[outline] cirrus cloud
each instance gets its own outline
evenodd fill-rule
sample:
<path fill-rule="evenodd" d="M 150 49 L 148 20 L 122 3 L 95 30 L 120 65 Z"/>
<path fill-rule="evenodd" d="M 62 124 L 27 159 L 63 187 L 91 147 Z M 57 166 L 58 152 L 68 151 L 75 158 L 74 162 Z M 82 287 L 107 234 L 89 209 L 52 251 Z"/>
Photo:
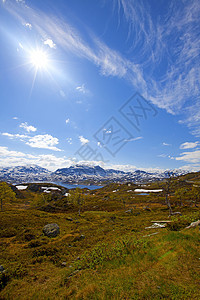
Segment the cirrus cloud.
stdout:
<path fill-rule="evenodd" d="M 183 143 L 180 145 L 180 149 L 191 149 L 197 147 L 199 143 L 198 141 L 194 142 L 187 142 Z"/>

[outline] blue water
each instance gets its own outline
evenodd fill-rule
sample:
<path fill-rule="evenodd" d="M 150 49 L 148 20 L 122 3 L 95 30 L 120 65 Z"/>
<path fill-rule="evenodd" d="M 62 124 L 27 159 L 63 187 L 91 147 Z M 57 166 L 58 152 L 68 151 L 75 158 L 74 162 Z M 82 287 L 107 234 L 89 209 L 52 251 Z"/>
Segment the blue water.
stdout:
<path fill-rule="evenodd" d="M 104 186 L 90 185 L 86 185 L 74 184 L 70 184 L 59 182 L 53 182 L 53 183 L 58 185 L 63 186 L 69 189 L 78 188 L 87 188 L 91 190 L 98 189 L 102 188 Z"/>
<path fill-rule="evenodd" d="M 149 195 L 149 193 L 137 193 L 137 195 Z"/>

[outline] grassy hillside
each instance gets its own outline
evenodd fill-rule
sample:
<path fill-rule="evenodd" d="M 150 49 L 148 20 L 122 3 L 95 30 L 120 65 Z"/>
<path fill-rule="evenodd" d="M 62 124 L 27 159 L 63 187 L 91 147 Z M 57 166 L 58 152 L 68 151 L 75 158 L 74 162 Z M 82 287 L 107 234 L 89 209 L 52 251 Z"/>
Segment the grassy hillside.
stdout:
<path fill-rule="evenodd" d="M 200 280 L 200 234 L 198 228 L 185 229 L 186 226 L 200 218 L 199 208 L 194 206 L 191 200 L 186 198 L 181 207 L 175 207 L 177 200 L 174 192 L 179 185 L 177 181 L 173 186 L 173 191 L 171 197 L 173 211 L 180 211 L 183 215 L 168 218 L 169 213 L 165 203 L 164 193 L 151 193 L 147 195 L 139 195 L 133 190 L 139 187 L 132 184 L 113 184 L 98 190 L 92 191 L 84 190 L 84 203 L 81 207 L 81 216 L 78 215 L 78 205 L 73 202 L 73 191 L 69 191 L 72 196 L 68 198 L 53 192 L 51 197 L 45 198 L 40 188 L 36 193 L 29 189 L 19 192 L 15 201 L 4 203 L 4 208 L 0 215 L 0 265 L 4 266 L 5 272 L 0 274 L 0 299 L 200 299 L 200 292 L 199 288 Z M 42 230 L 47 223 L 57 223 L 60 228 L 60 234 L 54 238 L 45 237 Z M 154 222 L 163 220 L 172 221 L 164 228 L 150 228 Z M 160 184 L 154 183 L 140 188 L 159 188 Z M 186 189 L 192 188 L 192 184 L 185 182 Z"/>

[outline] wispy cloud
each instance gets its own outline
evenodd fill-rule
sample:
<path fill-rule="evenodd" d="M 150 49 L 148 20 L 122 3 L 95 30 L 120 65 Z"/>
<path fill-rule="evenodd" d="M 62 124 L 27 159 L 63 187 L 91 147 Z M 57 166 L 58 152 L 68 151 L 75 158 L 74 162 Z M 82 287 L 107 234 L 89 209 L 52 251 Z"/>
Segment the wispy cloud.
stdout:
<path fill-rule="evenodd" d="M 26 135 L 18 134 L 4 133 L 2 133 L 2 135 L 7 137 L 11 139 L 21 139 L 19 140 L 24 141 L 24 139 L 30 138 Z"/>
<path fill-rule="evenodd" d="M 144 1 L 120 0 L 113 0 L 114 9 L 117 10 L 120 21 L 125 23 L 128 28 L 128 33 L 127 37 L 131 46 L 128 52 L 132 53 L 132 59 L 138 63 L 143 72 L 143 77 L 145 80 L 148 88 L 145 96 L 158 106 L 164 108 L 170 113 L 181 114 L 185 119 L 186 125 L 195 126 L 199 127 L 199 103 L 198 99 L 200 94 L 198 81 L 200 77 L 199 60 L 199 54 L 200 42 L 199 38 L 200 28 L 199 16 L 200 10 L 200 4 L 198 0 L 186 1 L 171 1 L 169 6 L 166 2 L 166 9 L 160 18 L 155 19 L 151 12 L 151 4 Z M 191 107 L 191 99 L 193 99 L 194 107 L 191 112 L 187 109 Z M 163 62 L 168 62 L 164 69 Z M 198 133 L 193 130 L 194 135 Z M 160 7 L 160 2 L 156 4 Z M 160 68 L 163 70 L 159 73 Z"/>
<path fill-rule="evenodd" d="M 196 151 L 189 152 L 185 152 L 181 153 L 182 154 L 178 157 L 175 157 L 176 160 L 181 161 L 185 161 L 191 163 L 200 163 L 200 150 L 196 150 Z M 199 167 L 200 169 L 200 166 Z"/>
<path fill-rule="evenodd" d="M 125 140 L 126 142 L 130 142 L 140 140 L 144 138 L 141 136 L 138 137 L 132 138 Z"/>
<path fill-rule="evenodd" d="M 22 123 L 18 126 L 21 128 L 25 129 L 28 133 L 37 131 L 37 128 L 31 125 L 27 125 L 29 124 L 26 122 Z"/>
<path fill-rule="evenodd" d="M 198 141 L 196 142 L 187 142 L 183 143 L 180 145 L 180 149 L 190 149 L 194 148 L 198 146 L 199 142 Z"/>
<path fill-rule="evenodd" d="M 162 145 L 165 146 L 170 146 L 172 145 L 165 142 L 163 142 Z"/>
<path fill-rule="evenodd" d="M 89 143 L 89 140 L 88 139 L 83 137 L 84 136 L 79 136 L 79 139 L 82 145 Z"/>
<path fill-rule="evenodd" d="M 67 124 L 71 121 L 70 120 L 69 118 L 65 120 L 66 125 Z"/>
<path fill-rule="evenodd" d="M 76 90 L 84 94 L 88 94 L 89 92 L 89 91 L 85 86 L 85 84 L 80 85 L 82 86 L 78 86 L 77 85 Z"/>

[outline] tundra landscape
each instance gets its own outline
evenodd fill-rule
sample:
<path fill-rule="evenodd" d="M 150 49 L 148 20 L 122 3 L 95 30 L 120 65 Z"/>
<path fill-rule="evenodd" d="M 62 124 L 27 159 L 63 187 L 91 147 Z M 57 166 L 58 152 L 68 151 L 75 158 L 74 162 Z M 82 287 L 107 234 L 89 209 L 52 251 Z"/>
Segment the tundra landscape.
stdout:
<path fill-rule="evenodd" d="M 95 190 L 75 188 L 70 189 L 50 183 L 25 183 L 16 186 L 2 182 L 0 184 L 2 207 L 0 214 L 0 262 L 1 266 L 0 275 L 0 299 L 166 299 L 199 299 L 200 237 L 199 229 L 200 219 L 199 207 L 200 203 L 200 172 L 175 177 L 171 175 L 161 181 L 142 183 L 110 183 Z"/>

